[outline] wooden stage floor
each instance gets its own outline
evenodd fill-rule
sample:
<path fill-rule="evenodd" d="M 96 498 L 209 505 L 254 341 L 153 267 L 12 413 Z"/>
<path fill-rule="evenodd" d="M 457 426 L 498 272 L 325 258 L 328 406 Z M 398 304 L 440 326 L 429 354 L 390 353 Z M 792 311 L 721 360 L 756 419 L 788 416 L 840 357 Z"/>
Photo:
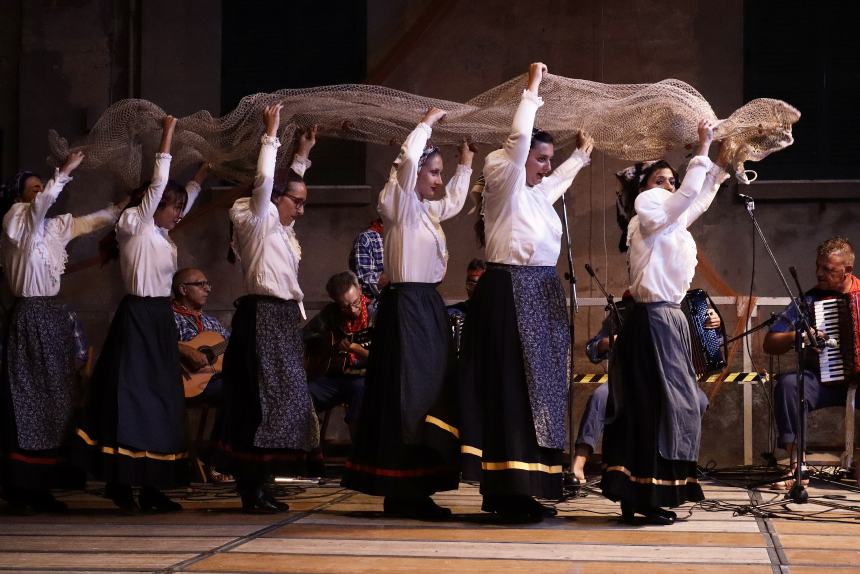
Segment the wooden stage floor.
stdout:
<path fill-rule="evenodd" d="M 815 504 L 822 500 L 860 509 L 860 493 L 812 483 L 809 504 L 776 507 L 785 517 L 767 518 L 736 516 L 721 504 L 748 505 L 755 499 L 781 499 L 783 494 L 767 490 L 754 492 L 709 482 L 704 484 L 709 503 L 679 510 L 679 522 L 671 527 L 621 525 L 618 506 L 593 492 L 559 505 L 559 516 L 534 525 L 502 525 L 480 512 L 480 497 L 475 486 L 463 484 L 458 492 L 438 494 L 435 499 L 455 512 L 454 520 L 440 523 L 384 518 L 380 499 L 341 489 L 336 482 L 324 485 L 278 485 L 278 490 L 291 504 L 291 512 L 268 517 L 240 514 L 231 486 L 194 485 L 192 489 L 174 492 L 187 510 L 173 514 L 122 516 L 99 493 L 99 484 L 86 493 L 68 491 L 60 497 L 70 505 L 69 515 L 0 516 L 0 571 L 31 572 L 129 572 L 268 573 L 273 572 L 420 573 L 462 572 L 481 573 L 610 573 L 669 572 L 687 574 L 718 571 L 735 574 L 804 573 L 822 574 L 860 572 L 860 512 Z"/>

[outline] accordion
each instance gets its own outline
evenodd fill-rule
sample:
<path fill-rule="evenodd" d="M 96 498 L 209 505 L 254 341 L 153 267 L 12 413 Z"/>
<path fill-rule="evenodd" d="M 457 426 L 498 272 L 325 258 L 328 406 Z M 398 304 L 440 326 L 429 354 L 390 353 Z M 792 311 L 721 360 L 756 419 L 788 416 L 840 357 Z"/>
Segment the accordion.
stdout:
<path fill-rule="evenodd" d="M 857 353 L 860 348 L 860 334 L 857 329 L 860 324 L 860 303 L 860 293 L 855 292 L 813 302 L 813 322 L 816 329 L 824 331 L 831 338 L 835 339 L 838 344 L 834 347 L 826 347 L 817 355 L 821 384 L 836 385 L 845 383 L 860 371 L 860 358 Z"/>
<path fill-rule="evenodd" d="M 695 371 L 699 376 L 709 375 L 722 370 L 727 364 L 724 351 L 726 336 L 724 324 L 721 317 L 720 327 L 716 329 L 707 329 L 703 326 L 708 320 L 708 309 L 713 308 L 716 312 L 716 307 L 703 289 L 690 289 L 680 305 L 688 321 L 691 336 L 692 360 Z"/>

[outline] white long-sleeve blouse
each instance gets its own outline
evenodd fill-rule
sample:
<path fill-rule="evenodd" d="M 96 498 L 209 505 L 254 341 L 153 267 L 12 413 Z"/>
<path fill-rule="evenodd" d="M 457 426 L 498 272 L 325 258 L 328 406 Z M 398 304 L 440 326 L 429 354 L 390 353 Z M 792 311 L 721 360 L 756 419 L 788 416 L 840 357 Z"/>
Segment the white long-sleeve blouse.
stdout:
<path fill-rule="evenodd" d="M 275 171 L 277 151 L 281 144 L 278 138 L 263 135 L 252 197 L 238 199 L 230 209 L 229 216 L 234 226 L 234 247 L 242 264 L 245 288 L 248 293 L 273 296 L 286 300 L 296 300 L 301 306 L 303 294 L 298 282 L 298 270 L 301 257 L 301 249 L 295 233 L 294 222 L 286 226 L 281 224 L 277 208 L 271 200 Z M 310 165 L 310 161 L 297 156 L 290 167 L 302 177 Z"/>
<path fill-rule="evenodd" d="M 428 200 L 420 198 L 415 190 L 418 174 L 418 162 L 432 131 L 430 126 L 422 122 L 410 134 L 402 145 L 400 152 L 391 169 L 388 181 L 379 195 L 377 209 L 384 222 L 384 268 L 393 283 L 409 282 L 428 283 L 438 283 L 444 278 L 447 268 L 448 254 L 445 234 L 440 223 L 458 214 L 465 204 L 472 168 L 459 164 L 445 188 L 444 197 L 439 200 Z"/>
<path fill-rule="evenodd" d="M 58 294 L 67 261 L 66 245 L 76 237 L 96 231 L 115 223 L 120 213 L 119 206 L 111 206 L 87 215 L 75 217 L 68 213 L 47 219 L 46 214 L 58 197 L 64 187 L 72 178 L 56 170 L 54 176 L 31 203 L 20 202 L 13 205 L 3 219 L 3 259 L 6 276 L 13 294 L 18 297 L 54 296 Z"/>
<path fill-rule="evenodd" d="M 571 156 L 538 184 L 532 187 L 527 185 L 525 164 L 530 150 L 532 129 L 538 108 L 543 105 L 543 99 L 526 89 L 513 120 L 512 131 L 502 148 L 487 155 L 483 169 L 486 185 L 483 194 L 483 205 L 487 260 L 491 262 L 530 266 L 555 266 L 559 257 L 562 225 L 553 205 L 570 186 L 577 173 L 590 162 L 589 156 L 580 150 L 574 151 Z"/>
<path fill-rule="evenodd" d="M 655 188 L 641 192 L 635 200 L 636 215 L 631 219 L 628 228 L 628 259 L 631 281 L 630 291 L 636 300 L 642 302 L 669 302 L 680 303 L 690 286 L 695 272 L 697 251 L 696 244 L 688 229 L 710 206 L 722 182 L 729 176 L 706 156 L 696 156 L 690 162 L 681 186 L 674 193 L 662 188 Z"/>

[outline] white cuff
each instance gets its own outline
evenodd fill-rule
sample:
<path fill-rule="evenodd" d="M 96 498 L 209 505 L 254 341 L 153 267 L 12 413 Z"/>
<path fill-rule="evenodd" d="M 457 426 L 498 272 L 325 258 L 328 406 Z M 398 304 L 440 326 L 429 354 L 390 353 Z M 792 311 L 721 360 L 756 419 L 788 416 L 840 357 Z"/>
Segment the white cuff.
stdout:
<path fill-rule="evenodd" d="M 429 138 L 432 134 L 432 127 L 428 124 L 423 121 L 419 123 L 417 127 L 422 128 L 426 133 Z"/>
<path fill-rule="evenodd" d="M 589 154 L 585 152 L 580 149 L 576 149 L 570 156 L 579 158 L 582 163 L 582 167 L 589 165 L 591 159 Z"/>
<path fill-rule="evenodd" d="M 281 142 L 277 136 L 270 136 L 266 134 L 263 134 L 260 141 L 262 145 L 271 145 L 276 149 L 281 146 Z"/>
<path fill-rule="evenodd" d="M 171 160 L 173 156 L 169 153 L 156 153 L 155 156 L 156 159 L 164 159 Z"/>
<path fill-rule="evenodd" d="M 709 171 L 709 175 L 711 175 L 714 179 L 717 184 L 720 184 L 730 177 L 729 173 L 715 163 Z"/>
<path fill-rule="evenodd" d="M 53 179 L 57 184 L 64 185 L 69 182 L 73 180 L 72 176 L 62 173 L 59 168 L 55 168 Z"/>
<path fill-rule="evenodd" d="M 296 154 L 293 158 L 293 163 L 298 163 L 304 167 L 305 169 L 309 169 L 312 165 L 312 161 L 305 157 Z"/>
<path fill-rule="evenodd" d="M 543 99 L 538 95 L 528 90 L 523 90 L 522 100 L 528 100 L 535 104 L 540 108 L 544 103 Z"/>
<path fill-rule="evenodd" d="M 702 166 L 709 170 L 713 167 L 713 163 L 708 156 L 704 155 L 697 155 L 692 158 L 688 163 L 687 170 L 697 166 Z"/>

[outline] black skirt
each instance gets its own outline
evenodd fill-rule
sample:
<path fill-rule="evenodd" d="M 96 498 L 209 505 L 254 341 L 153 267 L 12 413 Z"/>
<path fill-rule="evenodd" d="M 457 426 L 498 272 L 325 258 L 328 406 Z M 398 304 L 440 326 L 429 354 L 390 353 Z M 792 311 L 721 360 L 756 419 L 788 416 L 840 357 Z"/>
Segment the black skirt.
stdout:
<path fill-rule="evenodd" d="M 382 292 L 378 308 L 365 386 L 365 393 L 354 439 L 353 453 L 347 463 L 342 482 L 343 486 L 373 495 L 386 496 L 420 496 L 458 488 L 459 482 L 456 393 L 453 367 L 455 359 L 452 336 L 444 304 L 434 284 L 414 283 L 392 284 Z"/>
<path fill-rule="evenodd" d="M 76 380 L 74 321 L 69 312 L 52 297 L 18 298 L 10 315 L 4 348 L 3 371 L 0 377 L 0 483 L 7 487 L 41 489 L 62 486 L 81 486 L 83 477 L 70 469 L 65 460 L 73 409 L 73 393 Z"/>
<path fill-rule="evenodd" d="M 490 264 L 479 282 L 470 304 L 463 335 L 464 342 L 462 367 L 460 376 L 462 453 L 463 478 L 480 481 L 482 495 L 523 495 L 558 500 L 562 495 L 562 449 L 540 447 L 532 411 L 523 345 L 517 314 L 516 296 L 511 273 L 518 270 L 514 267 Z M 564 374 L 568 369 L 565 355 L 552 353 L 544 359 L 552 364 L 544 365 Z M 522 318 L 537 326 L 548 321 L 554 302 L 547 302 L 545 317 L 535 316 Z M 547 289 L 548 297 L 559 298 L 556 289 Z M 555 393 L 567 393 L 567 389 L 555 389 Z M 563 418 L 557 423 L 564 424 Z"/>
<path fill-rule="evenodd" d="M 614 345 L 610 365 L 609 388 L 603 444 L 604 471 L 601 484 L 604 495 L 611 500 L 628 502 L 637 507 L 676 507 L 687 501 L 699 501 L 705 498 L 697 479 L 697 462 L 693 460 L 670 460 L 661 456 L 661 443 L 665 448 L 672 442 L 661 436 L 661 424 L 670 410 L 674 412 L 675 427 L 700 428 L 700 409 L 680 409 L 665 397 L 673 396 L 666 385 L 691 376 L 688 397 L 681 397 L 682 402 L 698 405 L 695 377 L 690 362 L 688 326 L 679 306 L 666 303 L 649 305 L 637 304 L 624 323 L 624 328 Z M 648 316 L 657 312 L 661 319 L 671 318 L 672 329 L 663 328 L 668 322 Z M 658 356 L 658 349 L 673 349 L 671 358 Z M 659 337 L 660 345 L 655 344 L 655 337 Z"/>
<path fill-rule="evenodd" d="M 76 458 L 102 480 L 129 485 L 145 485 L 160 488 L 170 488 L 187 483 L 188 467 L 184 421 L 185 398 L 179 370 L 178 336 L 169 298 L 126 295 L 121 302 L 112 322 L 103 348 L 95 367 L 82 420 L 76 432 L 75 451 Z"/>
<path fill-rule="evenodd" d="M 300 330 L 301 314 L 297 302 L 261 295 L 246 295 L 237 300 L 231 328 L 231 335 L 223 362 L 224 397 L 222 411 L 222 437 L 215 451 L 215 465 L 244 481 L 261 482 L 271 475 L 302 476 L 321 476 L 323 472 L 322 454 L 319 447 L 319 429 L 303 367 L 303 343 Z"/>

